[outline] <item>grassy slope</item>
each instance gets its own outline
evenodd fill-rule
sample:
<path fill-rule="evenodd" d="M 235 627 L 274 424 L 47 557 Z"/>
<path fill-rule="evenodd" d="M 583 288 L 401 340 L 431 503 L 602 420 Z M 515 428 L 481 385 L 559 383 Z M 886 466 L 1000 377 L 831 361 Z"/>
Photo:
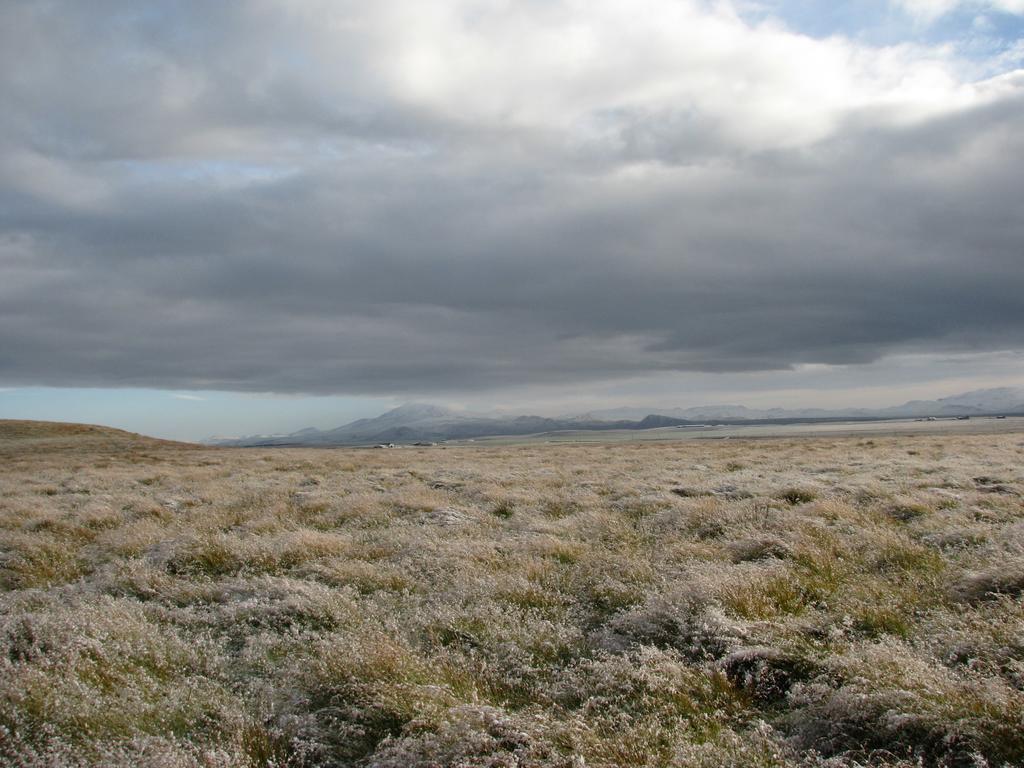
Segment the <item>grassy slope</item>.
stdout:
<path fill-rule="evenodd" d="M 26 420 L 0 420 L 0 443 L 7 444 L 13 441 L 44 439 L 57 439 L 74 441 L 81 447 L 83 439 L 104 439 L 108 440 L 164 442 L 122 430 L 98 425 Z"/>
<path fill-rule="evenodd" d="M 778 766 L 820 764 L 1018 765 L 1024 763 L 1023 436 L 810 439 L 745 442 L 395 450 L 219 450 L 154 441 L 107 429 L 6 425 L 0 434 L 0 763 L 17 765 L 281 766 L 286 765 L 463 766 Z"/>
<path fill-rule="evenodd" d="M 148 448 L 190 447 L 190 444 L 181 443 L 153 438 L 122 430 L 98 425 L 24 420 L 0 420 L 0 457 L 18 458 L 37 453 L 55 453 L 63 451 L 71 451 L 85 455 L 92 454 L 98 451 L 106 451 L 122 457 L 134 451 L 142 451 Z"/>

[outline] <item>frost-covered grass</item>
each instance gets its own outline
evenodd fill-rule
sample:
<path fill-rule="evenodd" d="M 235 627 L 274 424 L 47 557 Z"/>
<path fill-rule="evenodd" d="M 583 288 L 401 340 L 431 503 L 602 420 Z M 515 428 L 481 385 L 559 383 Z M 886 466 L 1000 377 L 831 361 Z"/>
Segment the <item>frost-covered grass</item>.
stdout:
<path fill-rule="evenodd" d="M 1024 761 L 1024 435 L 824 439 L 369 450 L 233 450 L 186 447 L 86 429 L 67 433 L 22 425 L 0 433 L 0 764 L 16 766 L 554 766 L 1016 766 Z"/>

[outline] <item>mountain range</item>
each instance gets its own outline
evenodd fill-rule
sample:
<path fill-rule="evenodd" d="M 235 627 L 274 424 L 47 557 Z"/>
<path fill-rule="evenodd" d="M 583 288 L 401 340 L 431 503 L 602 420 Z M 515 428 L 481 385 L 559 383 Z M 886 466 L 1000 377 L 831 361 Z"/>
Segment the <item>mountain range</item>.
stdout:
<path fill-rule="evenodd" d="M 801 409 L 785 409 L 781 408 L 753 409 L 740 405 L 717 405 L 654 410 L 658 415 L 681 419 L 709 419 L 733 421 L 768 420 L 805 420 L 845 418 L 857 418 L 874 419 L 878 418 L 945 417 L 1006 414 L 1024 412 L 1024 388 L 1003 387 L 977 390 L 934 400 L 914 400 L 895 406 L 881 408 Z M 599 419 L 637 419 L 652 413 L 651 409 L 620 408 L 589 412 L 587 416 Z"/>
<path fill-rule="evenodd" d="M 337 446 L 434 442 L 499 435 L 522 435 L 571 430 L 647 429 L 708 424 L 742 424 L 884 419 L 1024 414 L 1024 388 L 1002 388 L 977 390 L 935 400 L 913 400 L 898 406 L 875 409 L 856 408 L 844 409 L 754 409 L 739 405 L 705 406 L 661 409 L 623 408 L 593 411 L 580 415 L 553 417 L 530 415 L 509 416 L 458 411 L 435 405 L 415 403 L 403 405 L 374 418 L 364 418 L 330 430 L 308 428 L 284 435 L 256 435 L 238 438 L 207 440 L 211 444 L 234 446 Z"/>

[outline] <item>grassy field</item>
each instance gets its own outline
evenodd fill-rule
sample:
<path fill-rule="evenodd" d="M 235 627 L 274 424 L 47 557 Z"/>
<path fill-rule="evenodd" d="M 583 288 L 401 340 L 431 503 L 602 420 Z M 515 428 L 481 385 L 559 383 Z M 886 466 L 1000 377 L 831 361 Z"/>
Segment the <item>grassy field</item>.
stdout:
<path fill-rule="evenodd" d="M 153 441 L 110 430 L 6 422 L 0 430 L 0 764 L 15 766 L 450 766 L 500 768 L 536 766 L 1024 766 L 1024 434 L 776 439 L 753 441 L 500 446 L 379 450 L 211 449 Z"/>

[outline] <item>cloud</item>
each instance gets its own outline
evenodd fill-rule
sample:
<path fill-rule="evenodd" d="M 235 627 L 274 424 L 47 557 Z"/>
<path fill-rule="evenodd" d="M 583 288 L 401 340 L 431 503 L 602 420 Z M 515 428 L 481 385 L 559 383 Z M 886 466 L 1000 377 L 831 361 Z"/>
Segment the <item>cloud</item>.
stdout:
<path fill-rule="evenodd" d="M 104 1 L 7 4 L 0 15 L 0 271 L 0 382 L 280 392 L 418 393 L 588 382 L 673 371 L 762 371 L 816 363 L 856 365 L 894 354 L 1020 349 L 1024 340 L 1021 197 L 1024 190 L 1024 71 L 976 81 L 948 49 L 907 45 L 873 48 L 838 37 L 812 40 L 771 22 L 748 24 L 727 5 L 664 0 L 526 3 L 454 0 L 433 3 L 277 2 L 133 4 Z"/>
<path fill-rule="evenodd" d="M 981 11 L 990 10 L 1011 14 L 1024 14 L 1024 0 L 895 0 L 896 5 L 914 17 L 922 21 L 930 23 L 956 10 L 963 8 Z"/>
<path fill-rule="evenodd" d="M 171 396 L 172 398 L 181 400 L 190 401 L 206 401 L 206 398 L 194 395 L 179 393 L 173 393 Z"/>

